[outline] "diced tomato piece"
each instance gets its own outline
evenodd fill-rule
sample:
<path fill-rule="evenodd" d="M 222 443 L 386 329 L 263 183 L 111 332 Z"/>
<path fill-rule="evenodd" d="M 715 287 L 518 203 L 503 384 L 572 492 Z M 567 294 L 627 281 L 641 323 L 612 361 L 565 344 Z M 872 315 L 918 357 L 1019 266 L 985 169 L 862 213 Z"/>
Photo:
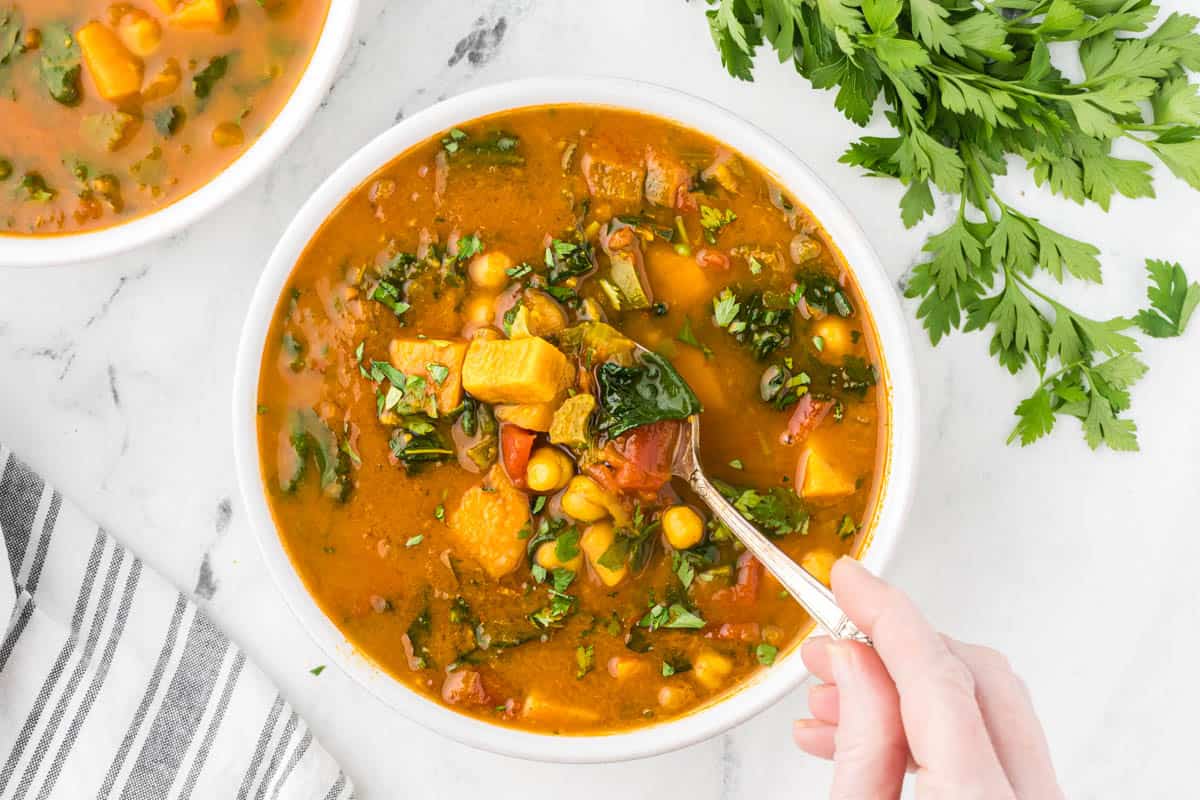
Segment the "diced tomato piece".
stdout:
<path fill-rule="evenodd" d="M 755 602 L 758 596 L 763 570 L 761 563 L 750 553 L 746 552 L 739 557 L 737 564 L 738 569 L 736 582 L 734 586 L 716 592 L 713 596 L 714 603 L 743 605 Z"/>
<path fill-rule="evenodd" d="M 525 488 L 526 469 L 536 437 L 536 433 L 512 424 L 500 424 L 500 445 L 502 462 L 510 480 L 517 488 Z"/>
<path fill-rule="evenodd" d="M 466 669 L 459 669 L 448 674 L 443 683 L 441 690 L 441 694 L 444 701 L 453 705 L 468 705 L 493 706 L 495 702 L 485 687 L 482 677 L 478 671 Z"/>
<path fill-rule="evenodd" d="M 716 629 L 705 635 L 709 638 L 715 638 L 723 640 L 749 642 L 757 642 L 761 640 L 761 629 L 759 623 L 749 622 L 725 623 Z"/>
<path fill-rule="evenodd" d="M 822 400 L 816 399 L 810 394 L 805 394 L 799 400 L 788 422 L 786 429 L 780 437 L 780 442 L 786 445 L 802 444 L 831 411 L 834 404 L 832 400 Z"/>
<path fill-rule="evenodd" d="M 677 209 L 686 212 L 694 212 L 698 210 L 699 206 L 699 201 L 703 194 L 691 191 L 687 185 L 682 185 L 677 188 L 675 204 Z"/>
<path fill-rule="evenodd" d="M 620 494 L 622 489 L 616 480 L 615 469 L 607 463 L 601 462 L 594 462 L 583 467 L 583 472 L 594 480 L 605 490 L 613 494 Z M 615 459 L 620 457 L 610 450 L 605 451 L 606 455 L 611 453 L 610 458 Z"/>
<path fill-rule="evenodd" d="M 670 467 L 679 430 L 679 423 L 672 421 L 662 421 L 633 429 L 615 443 L 620 457 L 616 460 L 615 481 L 623 490 L 656 492 L 670 480 Z"/>
<path fill-rule="evenodd" d="M 724 271 L 730 269 L 731 261 L 728 255 L 720 251 L 707 249 L 700 249 L 696 255 L 696 262 L 703 268 L 707 270 L 713 270 Z"/>

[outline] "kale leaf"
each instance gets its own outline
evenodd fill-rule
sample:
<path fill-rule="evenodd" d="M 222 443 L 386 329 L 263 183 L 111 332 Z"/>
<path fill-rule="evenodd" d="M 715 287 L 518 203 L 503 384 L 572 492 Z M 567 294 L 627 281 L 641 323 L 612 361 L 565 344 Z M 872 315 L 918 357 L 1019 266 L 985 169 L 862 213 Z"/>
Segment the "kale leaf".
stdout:
<path fill-rule="evenodd" d="M 666 359 L 652 352 L 641 352 L 638 356 L 640 363 L 627 367 L 611 362 L 603 363 L 597 371 L 598 396 L 600 411 L 599 430 L 613 439 L 634 428 L 665 420 L 682 420 L 701 411 L 701 403 L 684 380 Z"/>

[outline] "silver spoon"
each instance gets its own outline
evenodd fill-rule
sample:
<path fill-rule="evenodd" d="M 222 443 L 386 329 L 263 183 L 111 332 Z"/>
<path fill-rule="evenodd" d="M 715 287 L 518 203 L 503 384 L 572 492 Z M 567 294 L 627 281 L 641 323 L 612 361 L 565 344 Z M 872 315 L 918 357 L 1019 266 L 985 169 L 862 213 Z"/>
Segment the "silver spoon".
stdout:
<path fill-rule="evenodd" d="M 836 639 L 850 639 L 872 646 L 870 638 L 858 628 L 838 606 L 830 590 L 793 560 L 743 517 L 720 493 L 705 474 L 698 457 L 699 437 L 699 416 L 693 415 L 682 422 L 682 428 L 672 465 L 672 473 L 685 480 L 722 523 L 728 528 L 801 605 L 813 619 Z"/>

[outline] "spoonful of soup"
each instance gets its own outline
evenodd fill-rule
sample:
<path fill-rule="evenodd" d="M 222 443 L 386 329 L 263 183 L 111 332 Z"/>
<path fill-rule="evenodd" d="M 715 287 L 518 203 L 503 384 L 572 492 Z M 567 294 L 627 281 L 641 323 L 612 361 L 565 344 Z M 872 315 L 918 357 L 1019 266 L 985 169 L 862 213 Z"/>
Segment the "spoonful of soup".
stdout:
<path fill-rule="evenodd" d="M 836 638 L 871 643 L 839 607 L 830 591 L 814 576 L 794 561 L 736 509 L 707 476 L 698 456 L 702 405 L 686 382 L 665 358 L 633 342 L 631 364 L 606 361 L 595 370 L 600 432 L 610 437 L 616 437 L 641 426 L 672 424 L 674 443 L 671 473 L 686 481 L 698 497 L 727 528 L 808 613 L 820 625 Z"/>

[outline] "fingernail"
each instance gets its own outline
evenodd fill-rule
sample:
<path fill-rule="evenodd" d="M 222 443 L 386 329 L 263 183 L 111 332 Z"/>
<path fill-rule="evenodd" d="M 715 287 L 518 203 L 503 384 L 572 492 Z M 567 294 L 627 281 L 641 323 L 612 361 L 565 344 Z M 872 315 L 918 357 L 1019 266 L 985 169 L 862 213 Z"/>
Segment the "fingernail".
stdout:
<path fill-rule="evenodd" d="M 858 560 L 851 556 L 847 555 L 842 555 L 835 563 L 834 568 L 840 567 L 842 570 L 849 569 L 860 572 L 869 572 Z"/>
<path fill-rule="evenodd" d="M 798 719 L 794 721 L 794 728 L 799 729 L 805 729 L 818 727 L 827 724 L 819 720 L 810 718 Z"/>

